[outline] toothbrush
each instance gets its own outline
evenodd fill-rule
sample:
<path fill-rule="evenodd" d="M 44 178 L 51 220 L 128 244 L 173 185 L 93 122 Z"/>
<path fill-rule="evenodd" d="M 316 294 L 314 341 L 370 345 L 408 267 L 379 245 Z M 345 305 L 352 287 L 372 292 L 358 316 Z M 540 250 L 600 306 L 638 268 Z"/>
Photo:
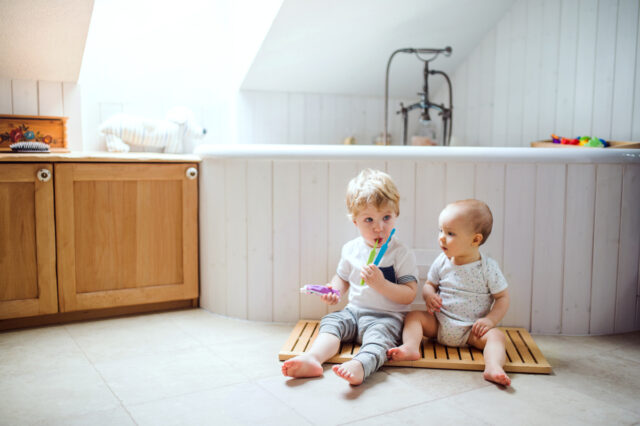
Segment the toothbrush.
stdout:
<path fill-rule="evenodd" d="M 328 286 L 308 284 L 299 289 L 301 293 L 322 295 L 327 294 L 335 294 L 340 298 L 340 291 Z"/>
<path fill-rule="evenodd" d="M 372 263 L 374 259 L 375 254 L 378 244 L 377 238 L 375 242 L 374 241 L 374 246 L 369 255 L 368 262 L 367 260 L 367 265 Z M 364 285 L 364 280 L 362 277 L 360 284 L 361 286 Z"/>
<path fill-rule="evenodd" d="M 391 238 L 394 234 L 396 230 L 394 227 L 385 243 L 381 246 L 380 250 L 373 263 L 377 266 L 380 262 L 388 247 L 389 242 Z"/>

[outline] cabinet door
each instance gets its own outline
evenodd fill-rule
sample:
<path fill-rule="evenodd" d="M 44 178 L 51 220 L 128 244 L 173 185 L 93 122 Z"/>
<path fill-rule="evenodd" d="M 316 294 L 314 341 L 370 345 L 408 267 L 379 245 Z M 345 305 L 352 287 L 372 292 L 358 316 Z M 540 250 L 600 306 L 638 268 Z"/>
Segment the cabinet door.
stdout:
<path fill-rule="evenodd" d="M 56 165 L 56 219 L 58 260 L 59 304 L 62 312 L 198 298 L 197 199 L 197 179 L 187 178 L 187 170 L 197 164 L 106 164 L 70 163 Z"/>
<path fill-rule="evenodd" d="M 58 310 L 56 283 L 56 261 L 55 242 L 52 164 L 0 164 L 0 319 L 24 317 L 54 313 Z"/>

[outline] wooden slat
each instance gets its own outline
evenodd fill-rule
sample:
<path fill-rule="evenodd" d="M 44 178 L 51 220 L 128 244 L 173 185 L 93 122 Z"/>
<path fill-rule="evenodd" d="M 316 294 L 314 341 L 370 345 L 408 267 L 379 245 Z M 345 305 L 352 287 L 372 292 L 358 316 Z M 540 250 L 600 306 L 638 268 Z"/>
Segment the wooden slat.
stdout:
<path fill-rule="evenodd" d="M 473 347 L 459 348 L 443 346 L 431 340 L 424 339 L 420 348 L 422 357 L 415 361 L 385 362 L 386 366 L 395 366 L 425 368 L 471 370 L 483 371 L 484 367 L 484 358 L 481 351 Z M 506 349 L 508 356 L 504 369 L 508 372 L 540 373 L 547 374 L 551 372 L 551 367 L 528 332 L 524 328 L 500 327 L 507 337 Z M 279 354 L 279 360 L 283 361 L 308 351 L 318 333 L 318 321 L 302 320 L 297 323 L 288 339 Z M 359 344 L 344 342 L 336 355 L 326 362 L 331 363 L 342 363 L 351 359 L 361 349 Z"/>

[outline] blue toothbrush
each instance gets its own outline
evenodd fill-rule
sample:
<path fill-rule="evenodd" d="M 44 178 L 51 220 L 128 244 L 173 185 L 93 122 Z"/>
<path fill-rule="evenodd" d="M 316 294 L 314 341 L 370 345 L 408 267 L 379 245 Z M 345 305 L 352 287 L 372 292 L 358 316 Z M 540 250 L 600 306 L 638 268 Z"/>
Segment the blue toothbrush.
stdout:
<path fill-rule="evenodd" d="M 373 263 L 377 266 L 380 262 L 388 247 L 388 244 L 391 238 L 394 234 L 396 230 L 397 229 L 393 228 L 388 238 L 384 244 L 381 247 Z"/>

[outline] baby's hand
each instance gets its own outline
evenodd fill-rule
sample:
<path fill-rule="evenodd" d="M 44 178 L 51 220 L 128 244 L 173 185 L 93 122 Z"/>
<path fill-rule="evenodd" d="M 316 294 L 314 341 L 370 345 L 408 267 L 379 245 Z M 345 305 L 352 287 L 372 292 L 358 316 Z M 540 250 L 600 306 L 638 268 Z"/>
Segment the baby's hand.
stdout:
<path fill-rule="evenodd" d="M 436 293 L 432 294 L 429 294 L 425 300 L 426 304 L 427 310 L 429 313 L 440 312 L 440 310 L 442 306 L 442 298 Z"/>
<path fill-rule="evenodd" d="M 472 333 L 478 337 L 482 337 L 485 334 L 492 328 L 496 325 L 488 318 L 484 317 L 476 320 L 472 327 Z"/>
<path fill-rule="evenodd" d="M 337 304 L 340 300 L 340 296 L 334 293 L 329 293 L 331 294 L 324 294 L 320 296 L 321 300 L 327 304 L 329 305 L 333 305 Z M 331 287 L 331 284 L 327 284 L 328 287 Z"/>
<path fill-rule="evenodd" d="M 364 279 L 365 283 L 374 289 L 380 287 L 384 283 L 385 279 L 383 274 L 381 270 L 374 264 L 364 265 L 361 272 L 361 278 Z"/>

